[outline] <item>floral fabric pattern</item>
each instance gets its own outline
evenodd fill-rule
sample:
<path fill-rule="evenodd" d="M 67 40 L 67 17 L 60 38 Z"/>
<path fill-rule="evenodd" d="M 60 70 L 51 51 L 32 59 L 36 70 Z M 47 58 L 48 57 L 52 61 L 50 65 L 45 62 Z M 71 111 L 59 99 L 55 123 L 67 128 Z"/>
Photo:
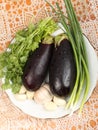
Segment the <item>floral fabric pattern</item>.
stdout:
<path fill-rule="evenodd" d="M 0 130 L 98 130 L 98 82 L 96 86 L 96 87 L 88 101 L 84 106 L 84 108 L 80 117 L 78 115 L 78 111 L 76 111 L 73 115 L 69 116 L 65 116 L 61 118 L 57 119 L 37 119 L 25 114 L 20 110 L 12 104 L 5 92 L 4 93 L 1 89 L 0 92 Z M 52 12 L 51 9 L 47 3 L 43 0 L 0 0 L 0 52 L 5 50 L 8 46 L 13 38 L 16 32 L 20 29 L 24 28 L 28 26 L 29 22 L 36 22 L 40 20 L 42 18 L 47 17 L 49 12 Z M 98 56 L 98 0 L 72 0 L 73 5 L 81 26 L 84 34 L 87 36 L 91 43 L 97 54 Z M 49 0 L 50 3 L 55 6 L 55 2 L 58 1 L 63 11 L 65 12 L 65 10 L 63 0 Z M 55 16 L 55 13 L 51 15 Z"/>

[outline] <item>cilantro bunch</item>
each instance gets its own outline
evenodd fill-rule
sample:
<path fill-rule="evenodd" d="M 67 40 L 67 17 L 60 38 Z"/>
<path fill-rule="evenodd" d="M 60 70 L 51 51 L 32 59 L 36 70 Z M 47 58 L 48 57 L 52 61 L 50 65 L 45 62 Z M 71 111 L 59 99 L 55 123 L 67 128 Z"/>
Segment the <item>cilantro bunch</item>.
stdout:
<path fill-rule="evenodd" d="M 5 89 L 11 88 L 13 93 L 18 93 L 22 85 L 22 79 L 21 79 L 23 72 L 23 68 L 27 60 L 28 56 L 31 51 L 33 51 L 39 47 L 39 42 L 40 44 L 42 40 L 47 37 L 57 29 L 57 25 L 51 17 L 47 17 L 46 19 L 42 20 L 36 24 L 31 24 L 25 29 L 21 30 L 17 32 L 13 41 L 9 46 L 6 51 L 0 54 L 0 78 L 2 78 L 3 84 L 2 83 L 2 88 Z"/>

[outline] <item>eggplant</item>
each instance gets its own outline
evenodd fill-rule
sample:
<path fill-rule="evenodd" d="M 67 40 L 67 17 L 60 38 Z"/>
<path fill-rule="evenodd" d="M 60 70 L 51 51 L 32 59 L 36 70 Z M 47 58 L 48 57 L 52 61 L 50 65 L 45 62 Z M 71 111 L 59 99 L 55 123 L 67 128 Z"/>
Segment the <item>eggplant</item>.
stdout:
<path fill-rule="evenodd" d="M 71 44 L 68 39 L 63 38 L 65 39 L 61 40 L 60 44 L 54 49 L 52 58 L 49 70 L 49 79 L 50 89 L 52 93 L 58 96 L 67 97 L 71 92 L 74 86 L 76 79 L 76 66 L 73 50 Z"/>
<path fill-rule="evenodd" d="M 24 67 L 22 81 L 23 81 L 23 85 L 25 86 L 27 90 L 33 91 L 37 91 L 35 90 L 39 89 L 45 78 L 46 77 L 49 66 L 50 60 L 52 55 L 53 49 L 53 44 L 46 44 L 40 43 L 39 49 L 38 47 L 34 52 L 30 53 L 30 54 L 26 63 Z"/>

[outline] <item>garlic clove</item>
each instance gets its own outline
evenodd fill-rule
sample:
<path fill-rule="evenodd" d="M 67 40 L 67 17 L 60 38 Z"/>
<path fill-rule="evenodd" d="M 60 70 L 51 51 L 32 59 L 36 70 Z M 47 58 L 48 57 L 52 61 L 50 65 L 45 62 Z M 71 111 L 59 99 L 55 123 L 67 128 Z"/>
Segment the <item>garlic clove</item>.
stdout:
<path fill-rule="evenodd" d="M 23 101 L 27 99 L 27 98 L 26 94 L 14 94 L 15 99 L 21 101 Z"/>
<path fill-rule="evenodd" d="M 53 95 L 51 94 L 50 93 L 46 88 L 42 87 L 34 93 L 34 100 L 36 103 L 43 104 L 46 102 L 48 102 L 52 100 L 53 99 Z"/>
<path fill-rule="evenodd" d="M 27 99 L 28 99 L 32 100 L 34 97 L 34 92 L 28 91 L 26 93 Z"/>
<path fill-rule="evenodd" d="M 53 101 L 57 106 L 65 106 L 66 104 L 66 103 L 65 99 L 60 97 L 54 96 Z"/>
<path fill-rule="evenodd" d="M 49 92 L 52 96 L 53 95 L 50 89 L 50 88 L 49 84 L 45 83 L 45 85 L 44 83 L 42 87 L 46 88 Z"/>
<path fill-rule="evenodd" d="M 53 111 L 57 109 L 57 106 L 54 102 L 50 101 L 51 102 L 47 102 L 44 104 L 44 108 L 49 111 Z"/>
<path fill-rule="evenodd" d="M 23 94 L 26 93 L 27 90 L 26 89 L 22 84 L 20 91 L 19 90 L 19 94 Z"/>
<path fill-rule="evenodd" d="M 43 84 L 42 88 L 43 87 L 45 88 L 50 92 L 51 92 L 50 89 L 50 88 L 49 84 Z"/>

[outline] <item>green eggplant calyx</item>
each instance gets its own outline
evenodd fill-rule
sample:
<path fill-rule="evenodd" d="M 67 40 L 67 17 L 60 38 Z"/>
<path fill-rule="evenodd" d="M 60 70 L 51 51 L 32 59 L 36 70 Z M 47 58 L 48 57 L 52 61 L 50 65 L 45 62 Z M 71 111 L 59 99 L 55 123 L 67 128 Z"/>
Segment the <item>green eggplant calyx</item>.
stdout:
<path fill-rule="evenodd" d="M 45 37 L 42 42 L 44 44 L 52 44 L 54 40 L 52 36 L 49 35 Z"/>
<path fill-rule="evenodd" d="M 66 34 L 62 34 L 55 37 L 55 47 L 60 45 L 61 41 L 64 39 L 68 39 L 67 35 Z"/>

